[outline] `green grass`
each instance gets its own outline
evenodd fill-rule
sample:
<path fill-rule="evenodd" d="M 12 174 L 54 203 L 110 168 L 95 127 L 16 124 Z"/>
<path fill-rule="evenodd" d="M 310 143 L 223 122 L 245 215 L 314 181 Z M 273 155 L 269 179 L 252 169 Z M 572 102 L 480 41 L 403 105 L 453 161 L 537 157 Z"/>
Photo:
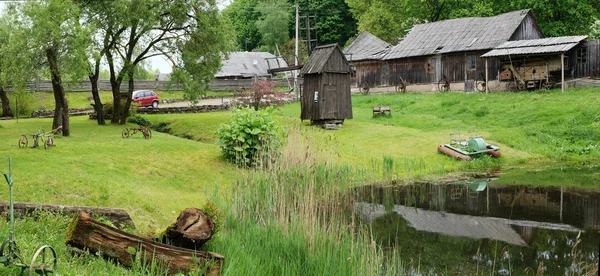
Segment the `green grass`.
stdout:
<path fill-rule="evenodd" d="M 153 138 L 145 141 L 140 133 L 124 140 L 120 134 L 124 126 L 99 126 L 85 117 L 71 117 L 72 137 L 55 137 L 56 146 L 48 150 L 16 147 L 19 135 L 35 132 L 39 127 L 50 129 L 51 119 L 10 120 L 0 122 L 0 147 L 4 161 L 0 160 L 0 172 L 6 172 L 6 158 L 12 156 L 16 201 L 125 208 L 137 224 L 137 234 L 164 229 L 186 207 L 203 207 L 208 199 L 215 201 L 223 212 L 223 228 L 207 248 L 226 256 L 224 275 L 276 274 L 281 275 L 367 275 L 401 273 L 406 258 L 399 255 L 386 272 L 380 269 L 385 255 L 371 240 L 368 229 L 361 228 L 353 220 L 348 205 L 339 202 L 351 202 L 344 190 L 368 183 L 400 183 L 406 179 L 440 177 L 453 173 L 497 169 L 502 166 L 551 160 L 580 160 L 599 157 L 600 112 L 597 108 L 600 93 L 593 89 L 569 89 L 564 95 L 557 92 L 475 94 L 449 93 L 441 94 L 353 95 L 354 119 L 346 121 L 341 131 L 325 131 L 299 121 L 300 107 L 298 103 L 283 106 L 278 113 L 278 118 L 288 130 L 288 141 L 283 160 L 268 171 L 240 171 L 222 160 L 214 132 L 229 116 L 229 112 L 199 114 L 145 115 L 153 124 L 175 135 L 153 132 Z M 37 245 L 49 243 L 59 250 L 59 275 L 148 275 L 138 270 L 125 270 L 95 256 L 71 257 L 62 243 L 69 219 L 49 216 L 39 219 L 17 220 L 17 243 L 26 249 L 23 255 L 30 258 Z M 487 140 L 502 147 L 503 157 L 499 159 L 485 158 L 471 162 L 458 162 L 436 152 L 437 144 L 448 142 L 450 129 L 458 129 L 464 133 L 473 125 Z M 392 117 L 372 118 L 371 108 L 375 105 L 391 105 Z M 0 190 L 0 199 L 8 199 L 8 188 Z M 6 236 L 6 222 L 1 222 L 2 236 Z"/>

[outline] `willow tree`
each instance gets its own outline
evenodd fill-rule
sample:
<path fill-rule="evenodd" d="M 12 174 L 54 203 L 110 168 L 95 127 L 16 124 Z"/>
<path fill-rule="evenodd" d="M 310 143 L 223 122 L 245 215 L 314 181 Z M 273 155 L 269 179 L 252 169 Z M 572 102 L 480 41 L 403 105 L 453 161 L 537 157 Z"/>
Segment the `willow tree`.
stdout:
<path fill-rule="evenodd" d="M 72 0 L 40 0 L 20 3 L 10 7 L 13 21 L 11 22 L 14 27 L 14 39 L 12 44 L 33 57 L 44 58 L 51 78 L 55 103 L 55 111 L 52 129 L 62 127 L 61 131 L 63 136 L 70 136 L 70 131 L 68 102 L 65 94 L 64 79 L 74 81 L 85 77 L 87 58 L 85 51 L 91 40 L 87 32 L 80 24 L 81 11 Z M 40 68 L 31 68 L 32 71 Z"/>

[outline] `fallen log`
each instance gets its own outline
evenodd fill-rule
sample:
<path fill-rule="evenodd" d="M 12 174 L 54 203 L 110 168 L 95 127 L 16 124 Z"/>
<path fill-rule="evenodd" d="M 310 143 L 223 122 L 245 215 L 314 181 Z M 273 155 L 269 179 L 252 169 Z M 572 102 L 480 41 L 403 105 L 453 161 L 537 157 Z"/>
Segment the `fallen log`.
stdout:
<path fill-rule="evenodd" d="M 157 241 L 170 244 L 175 246 L 192 249 L 198 249 L 209 240 L 210 240 L 214 233 L 214 222 L 209 216 L 199 209 L 193 208 L 187 208 L 177 217 L 176 221 L 165 230 L 165 232 L 160 235 Z"/>
<path fill-rule="evenodd" d="M 222 264 L 225 258 L 218 254 L 210 252 L 192 250 L 168 245 L 156 242 L 139 237 L 114 228 L 95 220 L 87 213 L 81 212 L 70 224 L 66 239 L 67 244 L 80 249 L 88 250 L 92 253 L 100 252 L 106 257 L 117 260 L 118 262 L 127 267 L 131 267 L 136 256 L 136 254 L 149 264 L 153 262 L 160 265 L 166 269 L 171 273 L 184 273 L 195 271 L 208 275 L 219 275 Z"/>
<path fill-rule="evenodd" d="M 76 214 L 80 212 L 84 212 L 96 216 L 100 216 L 105 218 L 112 223 L 116 227 L 120 229 L 128 228 L 135 229 L 135 225 L 129 215 L 124 209 L 81 206 L 69 206 L 49 204 L 35 204 L 31 203 L 13 202 L 15 218 L 21 217 L 33 214 L 36 211 L 45 211 L 60 214 Z M 9 210 L 9 203 L 4 201 L 0 201 L 0 213 L 4 214 L 8 214 Z"/>

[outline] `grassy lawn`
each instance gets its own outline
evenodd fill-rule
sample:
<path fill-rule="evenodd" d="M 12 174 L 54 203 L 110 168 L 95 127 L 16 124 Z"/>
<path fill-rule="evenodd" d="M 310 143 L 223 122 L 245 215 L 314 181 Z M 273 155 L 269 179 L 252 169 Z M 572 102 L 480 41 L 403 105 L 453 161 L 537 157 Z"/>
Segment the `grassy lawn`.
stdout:
<path fill-rule="evenodd" d="M 300 104 L 296 103 L 284 106 L 277 111 L 277 117 L 288 131 L 288 141 L 283 160 L 274 171 L 267 172 L 240 170 L 225 162 L 216 143 L 215 129 L 229 118 L 230 112 L 193 114 L 144 115 L 157 126 L 173 135 L 154 131 L 152 139 L 145 140 L 140 133 L 124 140 L 119 133 L 126 126 L 114 125 L 100 126 L 85 117 L 71 117 L 71 137 L 55 137 L 56 146 L 48 150 L 16 147 L 19 135 L 33 133 L 39 128 L 50 129 L 51 119 L 35 119 L 0 121 L 0 172 L 7 173 L 7 157 L 13 157 L 15 201 L 124 208 L 133 218 L 139 234 L 166 227 L 185 207 L 203 207 L 207 200 L 214 200 L 224 213 L 224 229 L 209 245 L 209 249 L 227 256 L 224 274 L 237 275 L 275 274 L 280 275 L 340 275 L 356 273 L 379 274 L 376 268 L 381 264 L 382 252 L 370 244 L 367 231 L 345 224 L 338 202 L 350 201 L 340 195 L 342 189 L 391 177 L 399 179 L 441 177 L 449 173 L 496 170 L 501 166 L 533 164 L 543 161 L 597 159 L 600 155 L 600 89 L 570 89 L 563 95 L 558 90 L 537 92 L 481 94 L 448 93 L 422 94 L 353 95 L 354 119 L 346 121 L 342 129 L 333 132 L 319 129 L 299 120 Z M 18 220 L 17 243 L 26 245 L 27 258 L 39 243 L 49 242 L 59 250 L 61 275 L 148 275 L 137 271 L 124 270 L 96 257 L 72 258 L 66 250 L 62 240 L 69 219 L 48 216 L 35 223 L 30 220 Z M 469 128 L 477 128 L 486 141 L 501 146 L 503 156 L 499 159 L 485 158 L 471 162 L 459 162 L 436 152 L 437 145 L 448 142 L 450 130 L 457 129 L 465 135 Z M 88 106 L 89 93 L 69 93 L 71 107 Z M 374 105 L 392 106 L 392 117 L 373 118 L 371 110 Z M 39 94 L 40 102 L 52 101 L 51 94 Z M 0 199 L 8 199 L 8 188 L 3 184 Z M 5 221 L 0 223 L 3 238 L 8 232 Z M 103 92 L 101 97 L 110 99 L 110 92 Z M 161 98 L 179 95 L 166 92 Z M 52 230 L 44 230 L 44 225 L 51 225 Z"/>

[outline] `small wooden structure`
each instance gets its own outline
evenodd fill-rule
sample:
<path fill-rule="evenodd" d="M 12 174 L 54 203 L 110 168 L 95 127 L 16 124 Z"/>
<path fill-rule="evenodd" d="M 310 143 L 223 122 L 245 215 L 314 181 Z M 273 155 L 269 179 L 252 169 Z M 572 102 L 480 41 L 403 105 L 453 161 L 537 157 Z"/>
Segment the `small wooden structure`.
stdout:
<path fill-rule="evenodd" d="M 386 113 L 391 116 L 391 107 L 389 106 L 374 106 L 372 111 L 373 113 L 373 117 L 375 117 L 377 113 L 377 115 L 382 116 L 386 114 Z"/>
<path fill-rule="evenodd" d="M 351 69 L 347 60 L 342 51 L 337 44 L 318 46 L 312 53 L 309 59 L 300 72 L 303 77 L 303 87 L 301 95 L 301 120 L 310 120 L 312 124 L 341 124 L 346 119 L 352 119 L 351 88 Z"/>

